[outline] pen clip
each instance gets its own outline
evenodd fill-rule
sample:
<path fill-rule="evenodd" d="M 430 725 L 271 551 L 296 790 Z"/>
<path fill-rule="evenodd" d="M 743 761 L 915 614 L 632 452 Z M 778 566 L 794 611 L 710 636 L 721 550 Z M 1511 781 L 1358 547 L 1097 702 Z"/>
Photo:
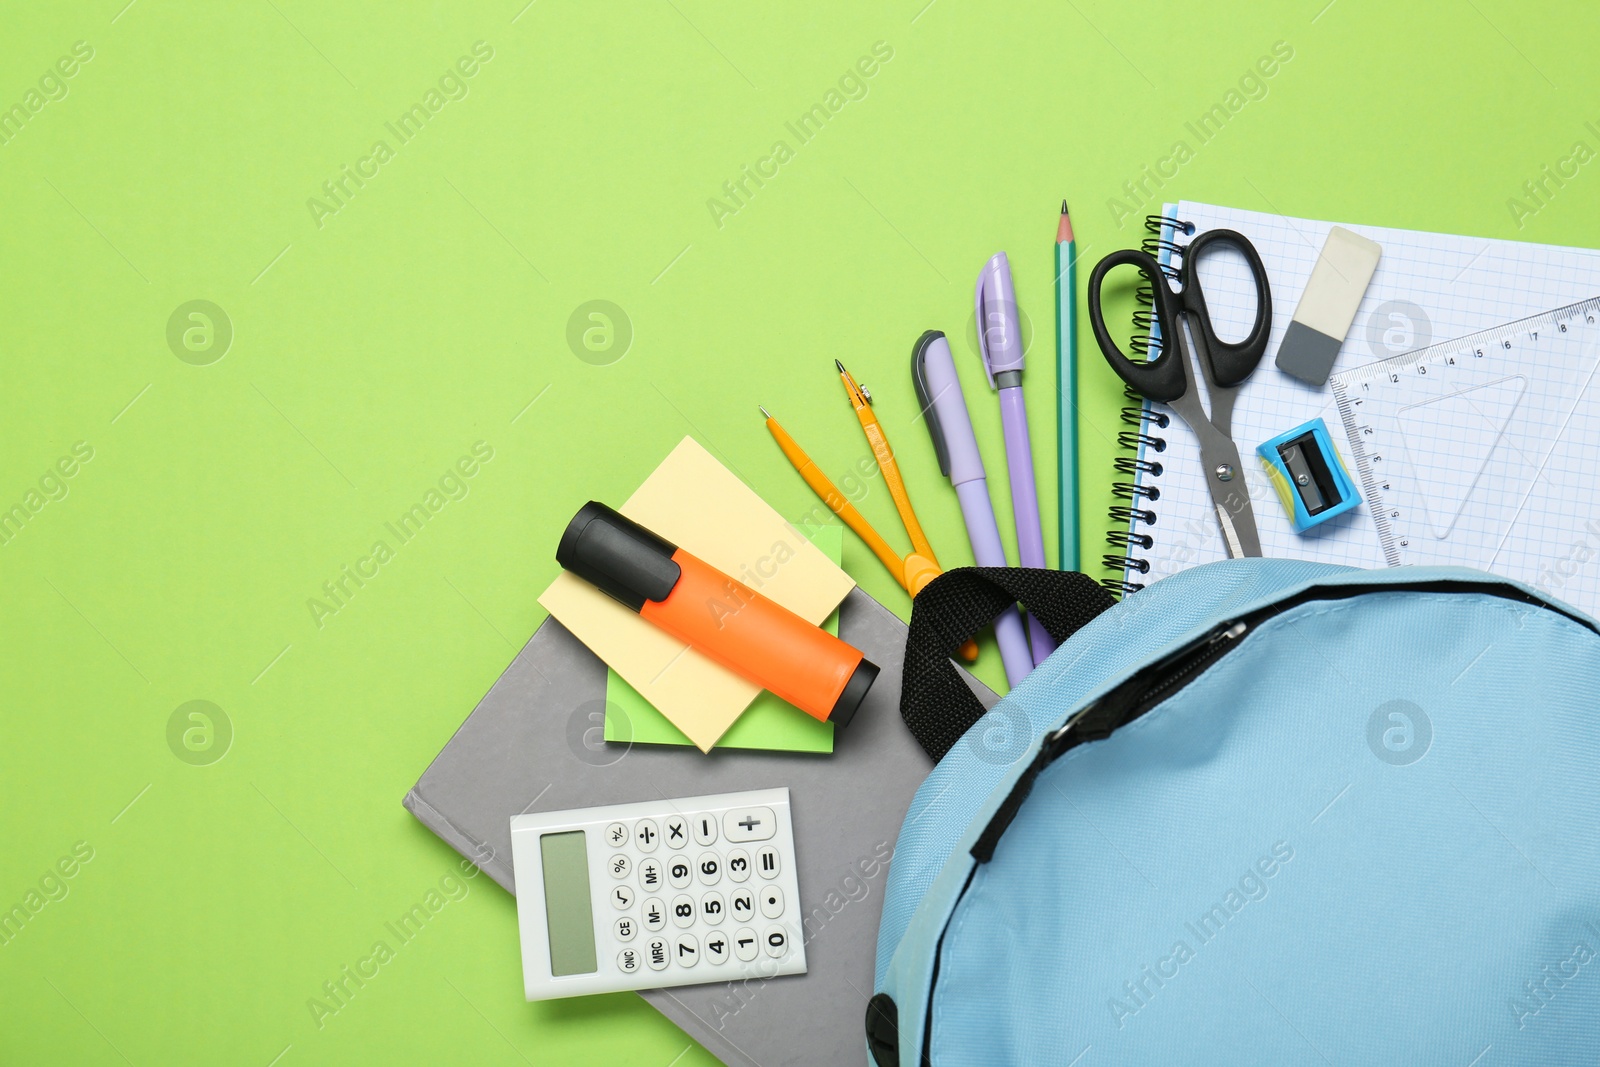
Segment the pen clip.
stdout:
<path fill-rule="evenodd" d="M 975 291 L 975 320 L 977 340 L 980 358 L 990 389 L 995 388 L 994 374 L 991 366 L 987 332 L 988 319 L 987 312 L 987 292 L 990 273 L 988 264 L 980 273 Z"/>
<path fill-rule="evenodd" d="M 942 475 L 948 477 L 950 473 L 950 458 L 944 432 L 933 397 L 927 381 L 925 360 L 928 348 L 935 341 L 944 337 L 943 331 L 927 330 L 914 345 L 911 366 L 913 386 L 930 435 L 937 462 Z"/>

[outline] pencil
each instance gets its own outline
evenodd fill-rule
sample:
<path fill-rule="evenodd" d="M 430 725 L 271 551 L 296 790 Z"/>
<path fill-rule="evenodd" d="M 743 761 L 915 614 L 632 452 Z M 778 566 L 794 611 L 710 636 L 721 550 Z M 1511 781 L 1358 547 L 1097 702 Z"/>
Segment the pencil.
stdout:
<path fill-rule="evenodd" d="M 1063 199 L 1058 226 L 1055 250 L 1055 275 L 1057 318 L 1057 370 L 1059 495 L 1059 570 L 1081 570 L 1079 537 L 1077 407 L 1076 401 L 1075 242 L 1067 201 Z"/>

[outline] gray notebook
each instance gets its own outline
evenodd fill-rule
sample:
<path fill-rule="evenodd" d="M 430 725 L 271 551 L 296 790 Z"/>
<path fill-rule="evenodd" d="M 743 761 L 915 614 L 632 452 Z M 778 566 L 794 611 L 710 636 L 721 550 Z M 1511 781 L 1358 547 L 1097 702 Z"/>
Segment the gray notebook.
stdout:
<path fill-rule="evenodd" d="M 603 663 L 552 617 L 540 627 L 404 799 L 408 811 L 512 893 L 509 819 L 513 814 L 781 786 L 790 788 L 808 969 L 804 975 L 645 991 L 640 995 L 725 1063 L 737 1067 L 866 1063 L 864 1015 L 873 987 L 875 950 L 889 858 L 913 793 L 932 767 L 897 713 L 906 626 L 858 588 L 840 606 L 840 636 L 864 652 L 882 671 L 850 726 L 837 732 L 833 755 L 714 749 L 708 756 L 687 747 L 605 743 L 602 739 L 606 671 Z M 996 694 L 964 675 L 985 706 L 995 703 Z"/>

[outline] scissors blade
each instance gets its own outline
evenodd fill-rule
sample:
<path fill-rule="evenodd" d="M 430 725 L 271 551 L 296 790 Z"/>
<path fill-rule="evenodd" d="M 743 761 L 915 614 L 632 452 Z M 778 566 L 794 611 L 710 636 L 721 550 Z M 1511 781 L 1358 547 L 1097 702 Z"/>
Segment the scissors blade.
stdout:
<path fill-rule="evenodd" d="M 1200 432 L 1202 462 L 1205 468 L 1208 486 L 1230 558 L 1260 557 L 1262 553 L 1258 532 L 1238 450 L 1234 442 L 1207 424 L 1205 431 Z"/>

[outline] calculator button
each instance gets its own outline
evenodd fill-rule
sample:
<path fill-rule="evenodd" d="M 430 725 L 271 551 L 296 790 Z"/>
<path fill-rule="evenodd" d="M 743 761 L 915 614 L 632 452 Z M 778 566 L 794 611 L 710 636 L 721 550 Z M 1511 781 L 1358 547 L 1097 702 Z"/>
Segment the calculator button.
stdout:
<path fill-rule="evenodd" d="M 725 913 L 725 903 L 721 894 L 713 890 L 704 894 L 701 898 L 700 909 L 702 918 L 708 925 L 719 925 L 723 920 Z"/>
<path fill-rule="evenodd" d="M 660 862 L 654 859 L 645 859 L 638 865 L 639 882 L 642 889 L 647 892 L 659 891 L 663 883 L 663 870 Z"/>
<path fill-rule="evenodd" d="M 782 927 L 773 925 L 767 928 L 763 938 L 763 946 L 768 956 L 775 958 L 781 957 L 786 953 L 788 944 L 788 934 Z"/>
<path fill-rule="evenodd" d="M 769 885 L 763 889 L 760 895 L 760 909 L 765 918 L 774 919 L 782 915 L 784 909 L 783 892 L 775 885 Z"/>
<path fill-rule="evenodd" d="M 768 840 L 774 836 L 776 824 L 776 819 L 771 807 L 756 807 L 731 810 L 723 814 L 723 833 L 728 842 L 748 842 Z"/>
<path fill-rule="evenodd" d="M 693 817 L 693 832 L 696 843 L 702 846 L 709 846 L 717 840 L 717 818 L 712 815 L 703 813 Z"/>
<path fill-rule="evenodd" d="M 750 890 L 742 888 L 731 894 L 730 903 L 732 916 L 737 921 L 746 921 L 753 917 L 754 911 L 754 899 Z"/>
<path fill-rule="evenodd" d="M 634 974 L 639 968 L 640 962 L 638 949 L 628 948 L 621 951 L 617 958 L 618 967 L 624 974 Z"/>
<path fill-rule="evenodd" d="M 684 857 L 675 857 L 668 864 L 668 878 L 671 885 L 675 888 L 683 888 L 689 885 L 692 879 L 692 868 L 689 860 Z"/>
<path fill-rule="evenodd" d="M 733 937 L 734 952 L 741 961 L 749 962 L 755 958 L 759 950 L 757 937 L 754 931 L 748 928 L 737 930 Z"/>
<path fill-rule="evenodd" d="M 736 882 L 744 882 L 749 876 L 751 872 L 751 861 L 747 853 L 741 849 L 734 849 L 728 854 L 726 866 L 729 878 Z"/>
<path fill-rule="evenodd" d="M 625 910 L 631 906 L 635 898 L 632 889 L 625 885 L 619 885 L 614 887 L 610 897 L 613 907 L 618 910 Z"/>
<path fill-rule="evenodd" d="M 626 855 L 619 854 L 613 856 L 608 862 L 607 868 L 612 877 L 616 879 L 623 879 L 631 872 L 631 862 Z"/>
<path fill-rule="evenodd" d="M 629 840 L 629 832 L 626 826 L 619 822 L 614 822 L 607 827 L 605 833 L 605 840 L 613 848 L 620 847 Z"/>
<path fill-rule="evenodd" d="M 715 885 L 720 880 L 721 872 L 721 863 L 715 854 L 708 853 L 702 853 L 696 861 L 696 872 L 702 884 Z"/>
<path fill-rule="evenodd" d="M 765 879 L 776 878 L 780 871 L 780 857 L 776 849 L 771 846 L 765 846 L 758 851 L 756 858 L 756 867 L 761 876 Z"/>
<path fill-rule="evenodd" d="M 634 828 L 634 842 L 639 851 L 647 853 L 652 852 L 656 849 L 660 839 L 660 830 L 654 820 L 646 818 L 636 821 Z"/>
<path fill-rule="evenodd" d="M 644 902 L 643 911 L 643 920 L 645 928 L 651 932 L 657 932 L 664 928 L 666 921 L 666 909 L 662 901 L 658 898 L 652 898 Z"/>
<path fill-rule="evenodd" d="M 689 927 L 694 924 L 696 908 L 693 899 L 686 895 L 679 895 L 673 899 L 671 913 L 674 924 L 681 929 Z"/>
<path fill-rule="evenodd" d="M 688 842 L 687 820 L 683 817 L 674 815 L 666 819 L 663 825 L 663 832 L 667 845 L 673 849 L 682 849 Z"/>
<path fill-rule="evenodd" d="M 708 963 L 714 965 L 720 965 L 728 959 L 730 949 L 728 937 L 721 933 L 714 933 L 706 938 L 704 951 Z"/>
<path fill-rule="evenodd" d="M 645 947 L 645 956 L 648 966 L 653 970 L 659 971 L 665 969 L 670 961 L 668 943 L 663 937 L 654 937 L 649 940 Z"/>
<path fill-rule="evenodd" d="M 614 935 L 617 940 L 625 942 L 630 941 L 637 935 L 637 921 L 630 917 L 625 916 L 616 920 L 614 927 Z"/>
<path fill-rule="evenodd" d="M 699 944 L 697 938 L 691 934 L 683 934 L 678 936 L 676 943 L 676 960 L 680 966 L 692 967 L 698 962 L 699 954 Z"/>

